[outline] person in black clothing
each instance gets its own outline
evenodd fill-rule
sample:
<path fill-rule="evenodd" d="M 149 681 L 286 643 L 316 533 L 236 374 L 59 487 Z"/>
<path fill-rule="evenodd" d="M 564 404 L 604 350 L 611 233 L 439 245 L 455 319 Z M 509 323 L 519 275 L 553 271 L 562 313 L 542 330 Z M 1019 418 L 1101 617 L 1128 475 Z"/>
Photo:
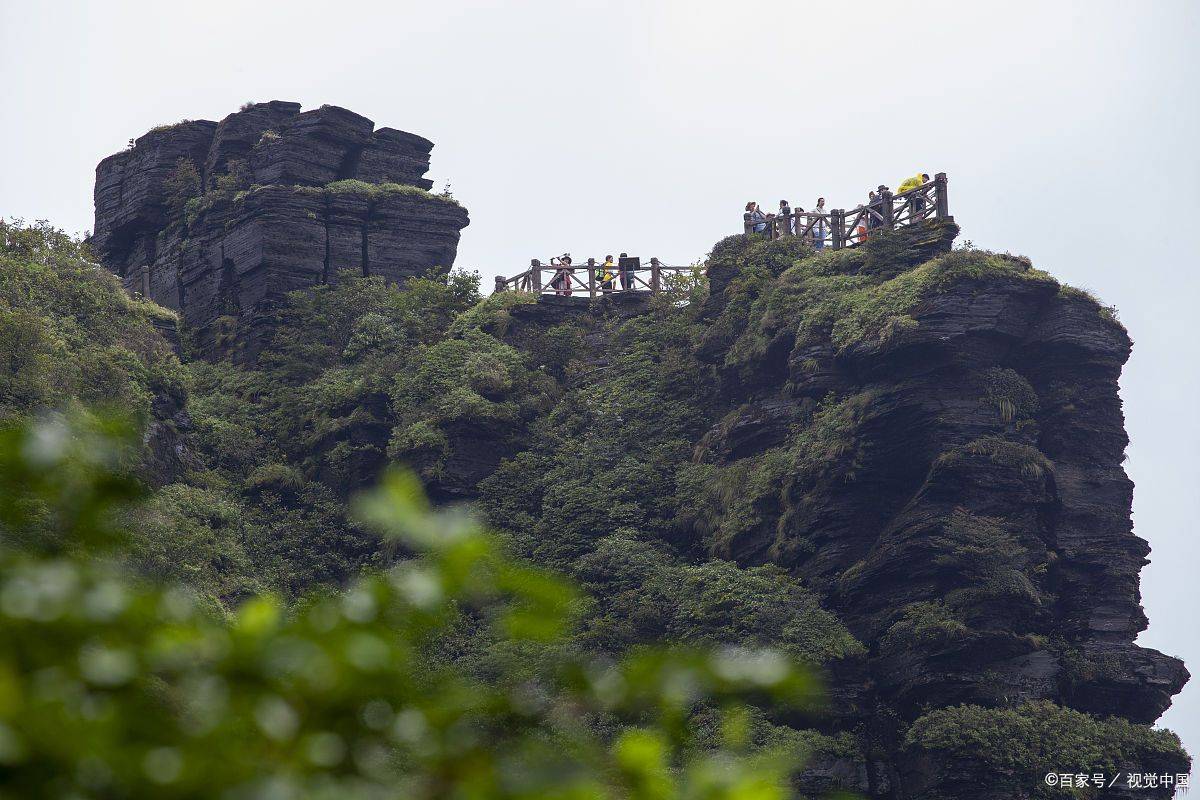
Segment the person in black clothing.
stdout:
<path fill-rule="evenodd" d="M 621 286 L 622 290 L 628 291 L 634 289 L 634 271 L 636 267 L 636 260 L 628 257 L 627 253 L 621 252 L 618 262 Z"/>
<path fill-rule="evenodd" d="M 879 228 L 883 227 L 884 202 L 887 202 L 883 192 L 888 191 L 888 186 L 880 184 L 875 193 L 872 205 L 873 213 L 869 215 L 870 228 Z"/>
<path fill-rule="evenodd" d="M 926 199 L 923 194 L 912 198 L 912 205 L 913 217 L 917 220 L 925 219 Z M 931 177 L 926 172 L 920 175 L 921 185 L 929 182 Z"/>
<path fill-rule="evenodd" d="M 867 212 L 861 216 L 859 224 L 857 228 L 856 233 L 860 242 L 865 240 L 871 231 L 877 227 L 877 221 L 871 212 L 877 207 L 876 192 L 870 191 L 868 197 L 868 201 L 866 205 Z"/>

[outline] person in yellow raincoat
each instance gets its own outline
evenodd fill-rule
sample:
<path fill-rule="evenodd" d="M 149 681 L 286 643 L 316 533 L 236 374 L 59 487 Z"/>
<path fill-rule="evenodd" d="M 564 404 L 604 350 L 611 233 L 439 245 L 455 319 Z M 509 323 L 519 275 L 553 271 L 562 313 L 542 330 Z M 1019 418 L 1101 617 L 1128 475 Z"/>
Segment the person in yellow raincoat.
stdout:
<path fill-rule="evenodd" d="M 603 263 L 598 270 L 598 278 L 601 284 L 602 291 L 605 295 L 614 291 L 614 280 L 616 276 L 614 259 L 612 255 L 608 255 Z"/>
<path fill-rule="evenodd" d="M 901 182 L 898 188 L 898 194 L 902 194 L 913 189 L 920 187 L 930 180 L 929 175 L 925 173 L 919 173 Z M 912 216 L 914 221 L 925 218 L 926 200 L 924 195 L 913 197 L 911 202 Z"/>

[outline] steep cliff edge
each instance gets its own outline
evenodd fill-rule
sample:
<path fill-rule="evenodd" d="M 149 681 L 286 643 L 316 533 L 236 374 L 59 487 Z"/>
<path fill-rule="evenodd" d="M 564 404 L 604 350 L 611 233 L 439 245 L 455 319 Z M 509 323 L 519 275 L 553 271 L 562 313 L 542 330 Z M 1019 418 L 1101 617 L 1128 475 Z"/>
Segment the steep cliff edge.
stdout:
<path fill-rule="evenodd" d="M 696 459 L 711 468 L 710 486 L 786 459 L 762 493 L 730 503 L 705 492 L 706 513 L 692 528 L 713 552 L 744 562 L 772 561 L 820 586 L 857 635 L 876 643 L 878 688 L 912 714 L 930 701 L 995 703 L 1063 697 L 1082 710 L 1151 722 L 1161 714 L 1187 677 L 1179 661 L 1131 644 L 1145 625 L 1136 581 L 1149 547 L 1131 531 L 1132 485 L 1121 466 L 1126 445 L 1117 381 L 1132 344 L 1112 313 L 1017 258 L 946 250 L 935 240 L 872 264 L 874 248 L 810 258 L 772 278 L 739 273 L 709 304 L 726 303 L 700 347 L 704 358 L 717 366 L 729 411 L 700 444 Z M 745 261 L 737 241 L 715 251 L 713 269 Z"/>
<path fill-rule="evenodd" d="M 249 105 L 219 122 L 187 121 L 149 131 L 127 150 L 104 159 L 96 168 L 94 249 L 101 261 L 121 277 L 127 288 L 180 313 L 184 323 L 196 331 L 202 352 L 235 341 L 251 355 L 260 347 L 262 322 L 285 292 L 334 280 L 343 269 L 400 282 L 438 268 L 448 272 L 454 261 L 460 230 L 468 224 L 467 211 L 449 198 L 428 193 L 431 183 L 424 177 L 433 143 L 415 135 L 388 128 L 376 129 L 369 119 L 332 105 L 301 113 L 299 104 L 276 101 Z M 243 336 L 230 336 L 240 326 Z"/>

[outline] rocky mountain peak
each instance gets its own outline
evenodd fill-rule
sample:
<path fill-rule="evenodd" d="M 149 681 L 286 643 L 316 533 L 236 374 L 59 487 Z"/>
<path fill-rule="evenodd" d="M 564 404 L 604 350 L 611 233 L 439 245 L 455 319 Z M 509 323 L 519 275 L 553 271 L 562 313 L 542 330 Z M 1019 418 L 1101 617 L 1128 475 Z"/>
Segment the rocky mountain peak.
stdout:
<path fill-rule="evenodd" d="M 260 346 L 257 331 L 280 296 L 293 289 L 335 281 L 340 270 L 378 276 L 395 283 L 432 270 L 448 271 L 453 264 L 460 232 L 468 223 L 467 211 L 450 198 L 428 193 L 433 183 L 426 178 L 433 143 L 422 137 L 387 127 L 376 129 L 371 119 L 330 104 L 304 112 L 298 103 L 275 101 L 247 105 L 218 122 L 191 119 L 157 128 L 136 139 L 128 149 L 105 159 L 97 166 L 93 246 L 101 261 L 123 279 L 127 289 L 180 312 L 183 321 L 197 332 L 201 349 L 209 350 L 234 341 L 250 355 Z"/>

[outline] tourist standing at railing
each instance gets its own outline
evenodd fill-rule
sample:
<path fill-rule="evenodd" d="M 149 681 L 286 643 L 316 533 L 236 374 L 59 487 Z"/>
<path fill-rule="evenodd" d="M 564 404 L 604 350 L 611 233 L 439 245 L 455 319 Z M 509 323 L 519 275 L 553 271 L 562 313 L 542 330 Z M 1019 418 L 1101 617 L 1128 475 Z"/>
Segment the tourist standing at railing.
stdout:
<path fill-rule="evenodd" d="M 880 184 L 876 189 L 874 203 L 872 207 L 873 211 L 869 216 L 873 224 L 868 227 L 878 228 L 883 227 L 885 218 L 884 213 L 884 204 L 889 201 L 885 193 L 890 191 L 886 185 Z"/>
<path fill-rule="evenodd" d="M 812 227 L 812 234 L 814 247 L 819 250 L 823 249 L 827 233 L 827 211 L 825 205 L 825 197 L 819 197 L 813 213 L 818 215 Z"/>
<path fill-rule="evenodd" d="M 634 289 L 634 261 L 628 257 L 627 253 L 622 252 L 620 255 L 619 268 L 621 286 L 622 290 L 628 291 Z"/>
<path fill-rule="evenodd" d="M 563 266 L 563 278 L 562 282 L 564 290 L 564 295 L 571 296 L 573 289 L 573 278 L 574 270 L 572 266 L 572 259 L 569 253 L 564 253 L 560 260 Z"/>
<path fill-rule="evenodd" d="M 868 200 L 866 207 L 866 211 L 860 218 L 859 225 L 857 229 L 860 241 L 865 240 L 878 224 L 873 215 L 878 206 L 877 196 L 875 191 L 869 191 Z"/>
<path fill-rule="evenodd" d="M 571 267 L 572 260 L 568 252 L 559 257 L 551 257 L 550 265 L 556 267 L 556 271 L 551 283 L 556 295 L 568 296 L 572 295 L 571 276 L 573 271 Z"/>
<path fill-rule="evenodd" d="M 607 255 L 604 262 L 599 269 L 599 279 L 603 294 L 613 293 L 614 288 L 614 280 L 616 276 L 614 259 L 612 255 Z"/>
<path fill-rule="evenodd" d="M 752 224 L 754 233 L 762 233 L 766 230 L 767 224 L 767 216 L 760 208 L 757 202 L 751 201 L 746 204 L 746 211 L 749 215 L 748 219 Z"/>
<path fill-rule="evenodd" d="M 929 178 L 923 173 L 919 173 L 911 177 L 905 179 L 901 182 L 897 191 L 901 194 L 921 186 Z"/>
<path fill-rule="evenodd" d="M 777 219 L 778 230 L 780 234 L 794 234 L 796 230 L 793 224 L 792 214 L 792 210 L 787 200 L 779 200 L 779 211 Z"/>
<path fill-rule="evenodd" d="M 929 182 L 930 178 L 927 173 L 920 173 L 906 179 L 899 185 L 898 192 L 900 194 L 916 189 Z M 910 200 L 911 216 L 914 221 L 919 220 L 924 218 L 926 206 L 926 199 L 923 193 L 915 196 Z"/>

